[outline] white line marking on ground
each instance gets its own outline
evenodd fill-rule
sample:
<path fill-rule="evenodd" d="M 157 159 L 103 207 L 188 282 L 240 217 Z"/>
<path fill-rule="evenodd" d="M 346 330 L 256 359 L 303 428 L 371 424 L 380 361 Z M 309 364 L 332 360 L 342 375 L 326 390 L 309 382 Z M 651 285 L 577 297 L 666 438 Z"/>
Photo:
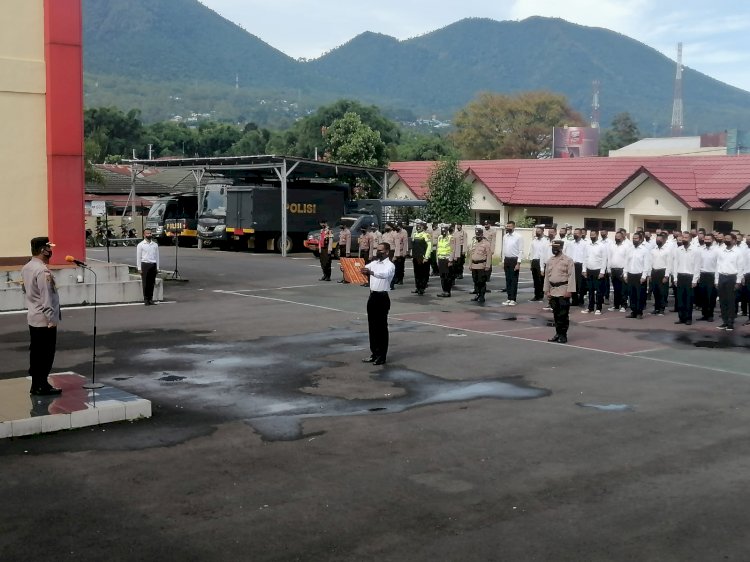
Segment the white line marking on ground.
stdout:
<path fill-rule="evenodd" d="M 315 284 L 300 285 L 294 286 L 289 286 L 270 288 L 241 289 L 234 289 L 233 292 L 249 292 L 270 291 L 287 289 L 300 288 L 319 287 L 323 287 L 327 285 Z M 228 292 L 223 290 L 214 290 L 213 292 L 221 293 L 222 292 Z"/>
<path fill-rule="evenodd" d="M 631 353 L 642 353 L 649 350 L 627 353 L 610 351 L 580 346 L 568 343 L 562 344 L 549 342 L 498 332 L 489 332 L 469 329 L 435 323 L 399 318 L 392 315 L 397 321 L 441 328 L 451 330 L 482 335 L 526 341 L 546 345 L 552 345 L 609 355 L 615 355 L 619 357 L 626 357 L 648 361 L 652 361 L 711 371 L 749 376 L 750 374 L 707 366 L 695 365 L 687 363 L 637 355 Z M 237 292 L 217 290 L 217 293 L 229 294 L 238 296 L 272 301 L 332 311 L 352 315 L 363 315 L 363 312 L 356 312 L 330 307 L 276 298 L 245 294 Z M 534 329 L 542 327 L 534 327 Z"/>

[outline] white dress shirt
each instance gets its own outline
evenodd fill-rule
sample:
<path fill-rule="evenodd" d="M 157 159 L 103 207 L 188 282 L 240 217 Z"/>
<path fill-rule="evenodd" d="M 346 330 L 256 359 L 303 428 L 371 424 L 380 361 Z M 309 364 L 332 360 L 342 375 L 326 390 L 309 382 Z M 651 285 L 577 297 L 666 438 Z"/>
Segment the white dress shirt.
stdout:
<path fill-rule="evenodd" d="M 600 270 L 601 275 L 606 272 L 608 263 L 608 255 L 609 253 L 607 245 L 604 244 L 597 240 L 596 242 L 592 242 L 585 247 L 583 262 L 583 270 Z"/>
<path fill-rule="evenodd" d="M 608 265 L 607 269 L 610 274 L 612 268 L 624 269 L 629 258 L 629 255 L 632 250 L 632 245 L 628 244 L 624 241 L 619 244 L 613 242 L 609 247 Z"/>
<path fill-rule="evenodd" d="M 545 235 L 538 239 L 535 235 L 532 239 L 528 256 L 529 260 L 540 259 L 540 267 L 543 271 L 547 260 L 551 255 L 551 244 L 549 239 Z"/>
<path fill-rule="evenodd" d="M 715 273 L 716 271 L 719 250 L 714 245 L 707 247 L 704 245 L 699 251 L 701 258 L 701 264 L 700 268 L 701 272 L 711 273 Z"/>
<path fill-rule="evenodd" d="M 157 271 L 159 268 L 159 247 L 157 243 L 153 241 L 148 241 L 145 239 L 137 245 L 136 258 L 136 268 L 140 271 L 142 263 L 152 263 L 156 264 Z"/>
<path fill-rule="evenodd" d="M 370 286 L 370 290 L 374 292 L 385 292 L 390 291 L 391 282 L 395 273 L 395 266 L 387 257 L 381 261 L 375 260 L 365 266 L 371 273 L 369 280 Z"/>
<path fill-rule="evenodd" d="M 667 248 L 665 243 L 661 248 L 657 245 L 655 248 L 651 249 L 651 270 L 665 270 L 664 276 L 668 277 L 672 274 L 673 264 L 673 251 L 671 248 Z"/>
<path fill-rule="evenodd" d="M 676 278 L 680 274 L 688 274 L 692 275 L 692 283 L 695 284 L 699 281 L 701 259 L 700 250 L 689 246 L 687 248 L 684 246 L 676 246 L 672 254 L 672 268 L 673 274 Z"/>
<path fill-rule="evenodd" d="M 514 257 L 520 259 L 522 258 L 523 250 L 523 240 L 521 236 L 514 232 L 510 234 L 506 233 L 503 237 L 503 258 L 510 258 Z"/>
<path fill-rule="evenodd" d="M 579 239 L 578 241 L 569 241 L 565 244 L 564 249 L 564 253 L 569 257 L 576 263 L 583 263 L 585 255 L 586 244 L 583 240 Z"/>
<path fill-rule="evenodd" d="M 718 253 L 717 266 L 715 277 L 715 282 L 718 283 L 720 275 L 737 275 L 737 282 L 739 283 L 744 275 L 744 257 L 741 251 L 734 247 L 730 248 L 725 247 Z"/>
<path fill-rule="evenodd" d="M 650 272 L 651 268 L 651 254 L 647 247 L 642 244 L 638 246 L 634 245 L 628 259 L 625 272 L 631 274 L 640 274 L 642 279 L 645 280 Z"/>

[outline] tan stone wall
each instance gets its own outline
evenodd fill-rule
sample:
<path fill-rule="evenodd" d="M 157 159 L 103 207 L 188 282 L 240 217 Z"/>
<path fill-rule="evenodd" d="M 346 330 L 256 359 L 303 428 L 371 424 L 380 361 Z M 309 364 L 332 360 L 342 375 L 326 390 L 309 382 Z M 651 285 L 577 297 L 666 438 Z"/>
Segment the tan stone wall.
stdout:
<path fill-rule="evenodd" d="M 30 255 L 29 241 L 33 236 L 48 235 L 47 196 L 45 76 L 44 47 L 44 0 L 4 0 L 2 10 L 4 17 L 0 18 L 0 122 L 4 131 L 0 138 L 0 168 L 2 175 L 0 181 L 0 200 L 13 202 L 13 208 L 23 212 L 4 213 L 0 240 L 0 258 Z"/>

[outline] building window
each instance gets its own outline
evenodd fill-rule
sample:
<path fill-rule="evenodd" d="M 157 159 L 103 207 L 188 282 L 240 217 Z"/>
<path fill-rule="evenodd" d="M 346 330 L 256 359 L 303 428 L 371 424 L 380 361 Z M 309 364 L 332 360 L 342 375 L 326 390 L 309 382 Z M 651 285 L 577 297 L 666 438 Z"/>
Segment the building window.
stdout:
<path fill-rule="evenodd" d="M 485 221 L 489 221 L 491 225 L 494 225 L 495 223 L 500 221 L 500 213 L 478 213 L 478 224 L 484 224 Z"/>
<path fill-rule="evenodd" d="M 713 226 L 713 230 L 720 233 L 725 234 L 729 234 L 733 229 L 733 222 L 729 221 L 714 221 Z"/>
<path fill-rule="evenodd" d="M 539 216 L 527 215 L 527 219 L 531 219 L 534 221 L 534 225 L 544 225 L 548 227 L 554 223 L 552 216 Z"/>
<path fill-rule="evenodd" d="M 611 219 L 584 218 L 584 227 L 588 230 L 595 230 L 599 231 L 603 230 L 610 231 L 614 231 L 616 228 L 616 220 Z"/>
<path fill-rule="evenodd" d="M 654 232 L 657 230 L 666 230 L 671 233 L 676 230 L 680 231 L 680 222 L 675 221 L 644 220 L 644 230 L 650 232 Z"/>
<path fill-rule="evenodd" d="M 691 221 L 690 226 L 691 224 L 690 229 L 693 230 L 697 230 L 698 228 L 698 221 Z"/>

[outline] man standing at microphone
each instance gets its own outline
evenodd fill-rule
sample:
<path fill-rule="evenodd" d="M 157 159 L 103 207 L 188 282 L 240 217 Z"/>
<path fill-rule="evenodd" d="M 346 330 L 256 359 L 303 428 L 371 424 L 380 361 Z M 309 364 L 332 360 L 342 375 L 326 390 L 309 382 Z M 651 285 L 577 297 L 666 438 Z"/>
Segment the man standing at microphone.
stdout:
<path fill-rule="evenodd" d="M 150 229 L 144 229 L 144 239 L 137 246 L 136 266 L 141 275 L 144 300 L 145 306 L 154 305 L 153 295 L 156 277 L 159 267 L 159 253 L 158 244 L 152 240 L 152 233 Z"/>
<path fill-rule="evenodd" d="M 22 269 L 23 289 L 28 310 L 27 318 L 30 334 L 30 362 L 29 373 L 32 380 L 30 394 L 46 396 L 61 394 L 61 390 L 49 384 L 48 379 L 54 360 L 56 349 L 57 326 L 61 318 L 59 298 L 54 277 L 48 267 L 54 245 L 45 237 L 36 237 L 31 240 L 32 259 Z"/>

